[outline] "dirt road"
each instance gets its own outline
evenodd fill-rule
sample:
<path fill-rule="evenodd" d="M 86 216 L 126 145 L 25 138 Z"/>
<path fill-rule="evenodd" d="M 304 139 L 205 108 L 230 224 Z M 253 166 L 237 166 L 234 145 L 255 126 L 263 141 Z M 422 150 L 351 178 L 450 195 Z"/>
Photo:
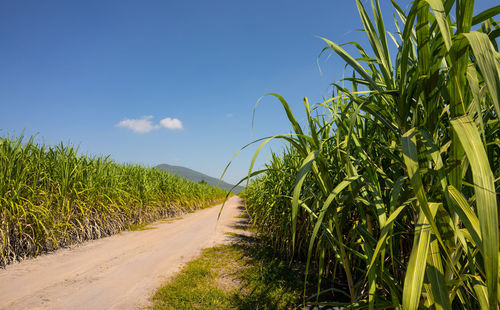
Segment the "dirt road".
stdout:
<path fill-rule="evenodd" d="M 234 230 L 231 226 L 237 221 L 240 201 L 239 197 L 232 197 L 226 204 L 218 223 L 217 216 L 221 205 L 184 215 L 183 218 L 169 223 L 161 222 L 151 225 L 154 229 L 138 231 L 131 231 L 89 242 L 73 248 L 60 250 L 53 253 L 10 265 L 5 269 L 0 269 L 0 309 L 141 309 L 147 304 L 148 298 L 164 280 L 179 270 L 180 266 L 200 253 L 201 249 L 230 240 L 226 232 Z"/>

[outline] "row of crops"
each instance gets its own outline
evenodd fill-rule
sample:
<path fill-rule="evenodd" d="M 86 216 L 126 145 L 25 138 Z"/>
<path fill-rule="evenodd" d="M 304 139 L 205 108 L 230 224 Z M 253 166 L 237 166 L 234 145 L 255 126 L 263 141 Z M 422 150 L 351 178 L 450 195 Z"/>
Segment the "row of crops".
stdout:
<path fill-rule="evenodd" d="M 499 240 L 498 209 L 500 197 L 500 57 L 496 40 L 500 34 L 500 26 L 492 19 L 500 13 L 500 5 L 481 12 L 473 12 L 474 0 L 415 0 L 406 12 L 393 1 L 395 32 L 388 34 L 378 0 L 366 4 L 357 0 L 356 4 L 369 42 L 366 47 L 356 42 L 340 45 L 325 39 L 326 46 L 323 53 L 331 52 L 345 60 L 347 78 L 340 83 L 333 83 L 333 97 L 311 106 L 305 98 L 306 121 L 302 125 L 297 121 L 284 98 L 272 93 L 281 103 L 293 129 L 293 133 L 259 140 L 262 145 L 276 138 L 285 142 L 285 152 L 272 155 L 264 170 L 250 173 L 249 177 L 257 177 L 242 194 L 251 220 L 285 257 L 304 259 L 309 275 L 314 274 L 318 293 L 306 303 L 374 309 L 498 309 L 499 294 Z"/>
<path fill-rule="evenodd" d="M 153 168 L 146 168 L 135 165 L 121 165 L 107 158 L 79 156 L 75 147 L 60 145 L 53 147 L 35 143 L 33 137 L 24 143 L 22 138 L 15 139 L 3 138 L 0 141 L 0 266 L 4 266 L 14 260 L 34 255 L 86 240 L 98 238 L 119 232 L 134 225 L 148 223 L 159 218 L 168 217 L 208 205 L 224 198 L 227 192 L 205 184 L 199 184 Z"/>

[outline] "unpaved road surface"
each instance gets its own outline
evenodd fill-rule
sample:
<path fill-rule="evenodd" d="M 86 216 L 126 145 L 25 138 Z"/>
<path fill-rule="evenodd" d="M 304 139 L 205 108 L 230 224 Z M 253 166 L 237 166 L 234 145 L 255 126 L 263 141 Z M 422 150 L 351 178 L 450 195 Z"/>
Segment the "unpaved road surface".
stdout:
<path fill-rule="evenodd" d="M 4 269 L 0 269 L 0 309 L 140 309 L 147 305 L 150 296 L 167 278 L 177 272 L 182 265 L 199 254 L 202 249 L 220 243 L 229 241 L 231 237 L 224 233 L 235 230 L 232 226 L 238 221 L 240 198 L 232 197 L 225 205 L 219 221 L 216 221 L 221 205 L 184 215 L 181 219 L 169 223 L 159 222 L 149 226 L 155 229 L 136 231 L 130 231 L 98 240 L 87 242 L 82 245 L 41 256 L 8 266 Z"/>

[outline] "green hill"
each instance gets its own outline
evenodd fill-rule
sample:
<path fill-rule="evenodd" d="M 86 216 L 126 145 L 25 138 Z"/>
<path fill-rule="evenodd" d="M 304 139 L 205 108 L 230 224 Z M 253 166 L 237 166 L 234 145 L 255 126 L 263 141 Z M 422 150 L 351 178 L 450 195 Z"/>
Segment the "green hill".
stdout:
<path fill-rule="evenodd" d="M 212 177 L 191 169 L 179 166 L 170 165 L 166 164 L 161 164 L 154 167 L 160 170 L 169 172 L 195 182 L 200 182 L 203 180 L 210 185 L 217 186 L 219 179 Z M 220 188 L 230 191 L 234 185 L 222 181 L 219 185 Z M 243 188 L 242 186 L 238 186 L 232 191 L 235 193 L 239 193 Z"/>

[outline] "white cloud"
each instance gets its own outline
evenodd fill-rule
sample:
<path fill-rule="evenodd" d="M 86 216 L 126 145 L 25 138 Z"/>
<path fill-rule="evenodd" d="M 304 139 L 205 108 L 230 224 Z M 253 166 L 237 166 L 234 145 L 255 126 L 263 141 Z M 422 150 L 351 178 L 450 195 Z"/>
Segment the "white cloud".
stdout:
<path fill-rule="evenodd" d="M 143 134 L 162 128 L 166 128 L 170 130 L 182 130 L 183 128 L 182 122 L 176 118 L 172 118 L 168 117 L 161 120 L 158 124 L 154 124 L 152 120 L 154 116 L 150 115 L 149 116 L 145 116 L 139 119 L 125 119 L 115 125 L 118 127 L 124 127 L 132 130 L 133 132 Z"/>
<path fill-rule="evenodd" d="M 168 117 L 163 119 L 160 121 L 160 126 L 164 127 L 168 129 L 175 130 L 182 130 L 183 128 L 182 122 L 178 119 L 176 118 L 172 118 Z"/>
<path fill-rule="evenodd" d="M 157 125 L 153 125 L 152 120 L 153 116 L 145 116 L 140 119 L 127 119 L 123 120 L 116 125 L 118 127 L 123 127 L 131 129 L 133 132 L 142 134 L 147 133 L 155 129 L 157 129 L 160 127 Z"/>

